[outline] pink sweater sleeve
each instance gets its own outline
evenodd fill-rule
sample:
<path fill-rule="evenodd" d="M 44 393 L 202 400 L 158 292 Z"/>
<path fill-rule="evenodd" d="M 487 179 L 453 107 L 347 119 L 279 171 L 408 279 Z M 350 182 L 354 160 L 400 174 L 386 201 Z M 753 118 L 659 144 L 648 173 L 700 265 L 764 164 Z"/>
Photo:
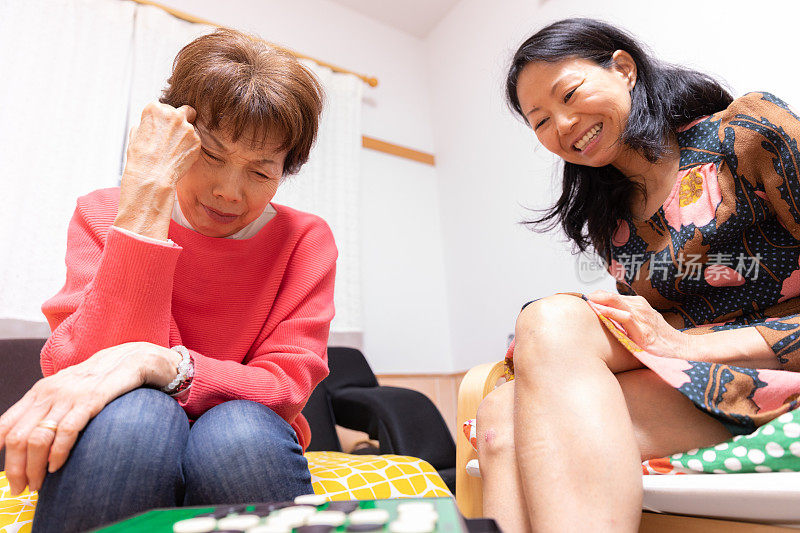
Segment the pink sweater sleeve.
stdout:
<path fill-rule="evenodd" d="M 67 271 L 66 283 L 59 293 L 43 304 L 42 309 L 53 332 L 42 350 L 41 363 L 43 374 L 47 376 L 85 360 L 99 350 L 130 341 L 145 341 L 164 346 L 169 346 L 171 299 L 175 267 L 182 248 L 171 243 L 158 244 L 135 238 L 113 227 L 89 223 L 96 218 L 108 220 L 114 214 L 107 212 L 109 206 L 91 207 L 80 199 L 69 226 L 66 261 Z M 104 212 L 88 217 L 87 210 L 96 208 Z"/>
<path fill-rule="evenodd" d="M 334 315 L 333 294 L 337 252 L 331 232 L 323 222 L 309 228 L 296 245 L 281 281 L 281 286 L 259 341 L 242 364 L 217 359 L 194 352 L 195 376 L 188 395 L 181 402 L 190 417 L 196 417 L 217 404 L 234 399 L 251 400 L 266 405 L 287 421 L 295 422 L 314 388 L 328 374 L 327 357 L 327 343 L 330 323 Z M 298 420 L 295 426 L 303 446 L 307 445 L 307 425 Z"/>

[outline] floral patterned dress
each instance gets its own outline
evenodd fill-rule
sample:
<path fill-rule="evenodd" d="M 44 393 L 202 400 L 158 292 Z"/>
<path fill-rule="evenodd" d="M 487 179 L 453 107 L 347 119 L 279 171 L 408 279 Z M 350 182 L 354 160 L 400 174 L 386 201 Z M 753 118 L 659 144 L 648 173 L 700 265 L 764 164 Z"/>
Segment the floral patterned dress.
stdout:
<path fill-rule="evenodd" d="M 735 328 L 754 327 L 764 338 L 777 356 L 781 370 L 744 368 L 728 365 L 660 357 L 647 353 L 629 339 L 622 328 L 595 309 L 604 324 L 644 364 L 693 401 L 695 405 L 741 433 L 748 433 L 800 405 L 800 159 L 800 118 L 782 101 L 769 93 L 751 93 L 734 101 L 727 109 L 694 122 L 678 133 L 680 164 L 676 184 L 662 207 L 648 220 L 621 219 L 612 240 L 609 271 L 616 279 L 619 293 L 643 296 L 672 326 L 694 335 Z M 509 370 L 513 374 L 513 347 L 508 353 Z"/>

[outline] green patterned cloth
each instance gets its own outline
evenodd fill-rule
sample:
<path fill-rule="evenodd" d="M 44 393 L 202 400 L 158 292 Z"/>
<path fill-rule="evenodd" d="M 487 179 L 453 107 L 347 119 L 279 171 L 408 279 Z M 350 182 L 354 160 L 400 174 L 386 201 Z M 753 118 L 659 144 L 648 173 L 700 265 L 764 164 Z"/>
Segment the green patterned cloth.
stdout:
<path fill-rule="evenodd" d="M 800 409 L 796 409 L 782 415 L 745 436 L 737 436 L 728 441 L 713 446 L 675 454 L 667 458 L 674 469 L 670 472 L 664 472 L 662 468 L 653 468 L 651 473 L 759 473 L 763 472 L 800 471 Z M 654 464 L 661 461 L 655 459 Z M 649 460 L 643 466 L 648 466 Z"/>

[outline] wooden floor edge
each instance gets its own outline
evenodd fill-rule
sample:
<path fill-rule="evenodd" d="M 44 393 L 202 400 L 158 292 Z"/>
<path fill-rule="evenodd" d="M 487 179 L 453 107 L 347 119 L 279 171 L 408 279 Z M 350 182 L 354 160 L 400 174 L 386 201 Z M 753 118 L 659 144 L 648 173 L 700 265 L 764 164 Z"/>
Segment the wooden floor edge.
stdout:
<path fill-rule="evenodd" d="M 798 529 L 762 524 L 716 519 L 704 518 L 680 515 L 643 512 L 639 533 L 776 533 L 790 533 Z"/>

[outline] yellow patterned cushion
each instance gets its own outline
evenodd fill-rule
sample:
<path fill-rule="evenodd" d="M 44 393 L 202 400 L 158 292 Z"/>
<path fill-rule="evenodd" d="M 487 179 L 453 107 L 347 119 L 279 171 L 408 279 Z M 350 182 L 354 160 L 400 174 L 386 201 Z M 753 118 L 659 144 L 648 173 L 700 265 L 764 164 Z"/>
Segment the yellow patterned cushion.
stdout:
<path fill-rule="evenodd" d="M 5 533 L 30 533 L 37 498 L 37 494 L 26 491 L 15 497 L 10 496 L 8 484 L 4 471 L 0 471 L 0 532 Z"/>
<path fill-rule="evenodd" d="M 337 452 L 307 452 L 306 456 L 311 474 L 313 488 L 316 494 L 323 494 L 331 500 L 372 499 L 383 499 L 392 498 L 452 496 L 437 472 L 429 463 L 417 458 L 394 455 L 353 455 Z"/>
<path fill-rule="evenodd" d="M 418 458 L 394 455 L 353 455 L 336 452 L 308 452 L 306 456 L 311 474 L 313 488 L 316 494 L 323 494 L 331 500 L 370 499 L 383 499 L 387 498 L 452 496 L 444 483 L 430 464 Z M 26 491 L 15 497 L 10 496 L 5 472 L 0 471 L 0 533 L 30 533 L 38 494 Z"/>

